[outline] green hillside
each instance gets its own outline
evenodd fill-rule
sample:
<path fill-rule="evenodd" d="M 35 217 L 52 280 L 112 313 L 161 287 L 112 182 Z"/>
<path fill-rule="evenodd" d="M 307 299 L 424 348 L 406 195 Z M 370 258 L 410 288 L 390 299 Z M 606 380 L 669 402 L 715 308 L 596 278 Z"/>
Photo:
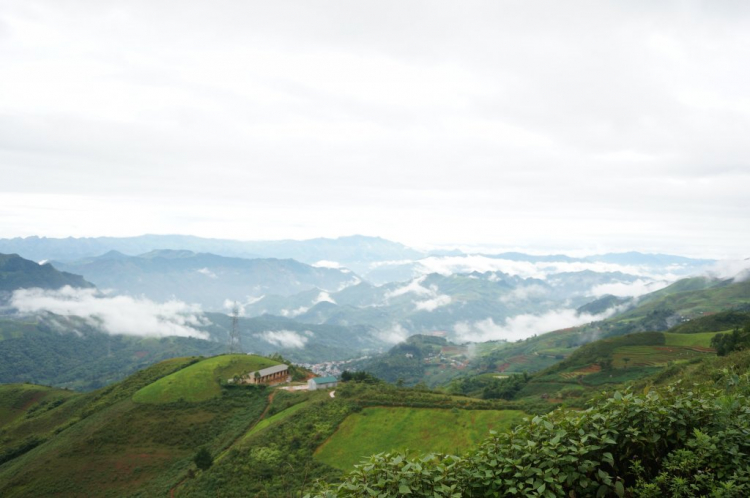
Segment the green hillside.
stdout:
<path fill-rule="evenodd" d="M 395 365 L 411 374 L 399 376 L 412 383 L 422 381 L 431 386 L 445 385 L 455 378 L 476 376 L 485 373 L 509 374 L 538 372 L 551 367 L 571 356 L 581 346 L 600 339 L 627 335 L 632 333 L 670 330 L 674 333 L 701 333 L 726 331 L 744 323 L 750 316 L 750 282 L 737 283 L 699 278 L 682 280 L 665 289 L 643 297 L 640 305 L 626 312 L 603 321 L 546 333 L 513 343 L 499 341 L 480 344 L 465 349 L 462 361 L 432 364 L 414 359 L 430 357 L 432 346 L 421 340 L 411 339 L 393 348 L 389 353 L 371 358 L 358 366 L 369 371 L 389 371 L 385 378 L 395 382 Z M 665 346 L 690 346 L 684 338 L 680 344 L 673 341 Z M 691 345 L 709 347 L 704 340 Z M 457 351 L 462 347 L 454 344 L 448 351 Z M 404 358 L 407 352 L 413 354 L 411 359 Z"/>
<path fill-rule="evenodd" d="M 677 498 L 693 496 L 744 497 L 750 493 L 750 446 L 747 435 L 750 431 L 750 350 L 719 358 L 706 358 L 671 379 L 672 385 L 662 386 L 656 376 L 642 388 L 615 392 L 591 401 L 587 410 L 557 410 L 548 414 L 527 419 L 509 431 L 493 434 L 464 455 L 437 453 L 410 456 L 395 451 L 373 456 L 337 482 L 317 484 L 310 496 L 320 498 L 376 496 L 452 497 L 525 496 L 552 498 L 560 496 L 591 497 L 666 497 Z M 686 386 L 673 382 L 682 379 Z"/>
<path fill-rule="evenodd" d="M 22 386 L 6 386 L 0 391 L 5 422 L 0 433 L 5 448 L 16 450 L 0 467 L 0 496 L 162 496 L 189 471 L 197 448 L 204 446 L 217 453 L 231 444 L 260 417 L 268 403 L 268 394 L 260 387 L 224 389 L 222 396 L 203 401 L 152 404 L 133 402 L 133 395 L 163 378 L 206 362 L 205 372 L 223 374 L 223 369 L 234 363 L 235 357 L 213 359 L 183 358 L 166 361 L 141 371 L 121 382 L 91 393 L 62 395 L 57 389 L 46 395 L 55 401 L 45 404 L 42 398 L 22 414 L 8 411 L 30 396 L 24 391 L 44 393 L 45 389 Z M 265 363 L 256 359 L 254 364 Z M 251 364 L 239 362 L 245 367 Z"/>
<path fill-rule="evenodd" d="M 82 319 L 49 314 L 22 319 L 0 318 L 0 383 L 21 383 L 26 382 L 63 387 L 85 391 L 93 390 L 123 379 L 139 370 L 166 359 L 185 356 L 213 355 L 226 351 L 226 344 L 187 337 L 148 338 L 122 335 L 111 335 L 103 332 Z"/>
<path fill-rule="evenodd" d="M 222 355 L 204 360 L 172 374 L 142 388 L 133 395 L 133 400 L 137 403 L 162 404 L 180 401 L 195 402 L 203 401 L 218 397 L 223 393 L 219 382 L 230 379 L 235 375 L 244 375 L 251 372 L 279 364 L 279 362 L 255 355 Z"/>

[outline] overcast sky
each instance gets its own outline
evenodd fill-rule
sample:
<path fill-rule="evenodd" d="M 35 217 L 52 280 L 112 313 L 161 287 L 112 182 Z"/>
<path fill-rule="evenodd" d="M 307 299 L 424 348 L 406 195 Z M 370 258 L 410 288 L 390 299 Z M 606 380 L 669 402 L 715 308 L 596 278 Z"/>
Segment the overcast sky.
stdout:
<path fill-rule="evenodd" d="M 750 257 L 750 1 L 661 2 L 409 1 L 140 1 L 0 0 L 0 236 L 81 236 L 174 233 L 241 239 L 306 238 L 360 233 L 381 236 L 412 245 L 472 244 L 535 250 L 640 250 L 715 257 Z"/>

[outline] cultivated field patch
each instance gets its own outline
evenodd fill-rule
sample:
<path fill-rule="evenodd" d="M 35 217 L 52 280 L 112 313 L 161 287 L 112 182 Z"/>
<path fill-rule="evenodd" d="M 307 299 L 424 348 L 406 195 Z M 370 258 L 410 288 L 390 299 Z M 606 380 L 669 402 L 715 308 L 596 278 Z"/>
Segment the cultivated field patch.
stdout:
<path fill-rule="evenodd" d="M 490 430 L 502 431 L 510 428 L 520 422 L 526 413 L 516 410 L 470 410 L 448 409 L 421 409 L 401 407 L 370 407 L 347 417 L 333 436 L 316 450 L 315 459 L 342 470 L 349 470 L 367 456 L 385 451 L 402 450 L 406 451 L 460 453 L 474 446 L 487 437 Z"/>
<path fill-rule="evenodd" d="M 613 366 L 616 368 L 664 366 L 670 362 L 685 361 L 698 357 L 715 353 L 712 349 L 699 346 L 623 346 L 616 349 L 613 355 Z"/>

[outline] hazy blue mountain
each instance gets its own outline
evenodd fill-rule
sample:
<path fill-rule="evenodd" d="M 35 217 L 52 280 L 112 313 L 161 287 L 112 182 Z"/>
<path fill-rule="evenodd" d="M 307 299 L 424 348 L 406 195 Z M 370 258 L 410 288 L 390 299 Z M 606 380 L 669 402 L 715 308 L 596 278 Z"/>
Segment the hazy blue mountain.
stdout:
<path fill-rule="evenodd" d="M 623 253 L 612 253 L 579 258 L 561 254 L 543 255 L 536 255 L 517 252 L 508 252 L 496 254 L 451 254 L 446 252 L 442 254 L 431 254 L 421 259 L 382 261 L 371 264 L 366 268 L 358 268 L 358 274 L 372 283 L 381 284 L 398 281 L 402 281 L 432 272 L 449 273 L 469 273 L 473 271 L 507 271 L 529 275 L 554 272 L 589 270 L 597 272 L 610 271 L 620 271 L 630 273 L 647 274 L 653 277 L 657 275 L 676 275 L 687 276 L 702 273 L 716 261 L 661 254 L 647 254 L 635 252 Z"/>
<path fill-rule="evenodd" d="M 46 264 L 41 265 L 35 262 L 23 258 L 16 254 L 0 254 L 0 292 L 10 292 L 23 288 L 29 288 L 58 289 L 67 285 L 73 287 L 85 288 L 94 287 L 91 283 L 87 282 L 81 275 L 58 271 L 52 265 Z"/>
<path fill-rule="evenodd" d="M 694 267 L 711 264 L 715 260 L 694 258 L 663 254 L 654 254 L 631 251 L 620 253 L 610 253 L 580 257 L 573 257 L 561 254 L 547 255 L 533 255 L 517 252 L 508 252 L 497 254 L 484 254 L 484 256 L 496 259 L 502 259 L 514 261 L 539 262 L 598 262 L 623 265 L 662 267 L 673 265 L 690 266 Z"/>
<path fill-rule="evenodd" d="M 186 250 L 202 253 L 210 253 L 228 257 L 293 259 L 310 264 L 323 260 L 336 262 L 356 270 L 372 262 L 422 258 L 424 254 L 401 244 L 380 238 L 357 235 L 333 239 L 321 238 L 307 240 L 247 241 L 205 238 L 181 235 L 144 235 L 136 237 L 57 238 L 35 237 L 0 239 L 0 252 L 13 252 L 34 260 L 54 260 L 68 262 L 101 255 L 113 250 L 132 256 L 163 249 Z"/>
<path fill-rule="evenodd" d="M 334 291 L 359 282 L 357 276 L 347 270 L 315 267 L 289 259 L 253 259 L 233 258 L 181 250 L 157 250 L 138 256 L 127 256 L 121 253 L 111 251 L 99 257 L 89 258 L 70 263 L 52 262 L 58 269 L 79 273 L 102 289 L 113 289 L 118 293 L 136 296 L 145 296 L 156 301 L 175 299 L 200 304 L 206 309 L 215 310 L 223 309 L 226 300 L 243 302 L 251 298 L 268 294 L 289 295 L 316 288 Z"/>
<path fill-rule="evenodd" d="M 592 261 L 619 264 L 622 265 L 636 265 L 657 266 L 664 267 L 672 265 L 698 266 L 703 265 L 708 265 L 715 262 L 715 260 L 690 258 L 681 256 L 662 254 L 650 254 L 631 251 L 622 253 L 611 253 L 599 255 L 589 256 L 583 259 L 587 261 Z"/>
<path fill-rule="evenodd" d="M 503 252 L 505 253 L 493 254 L 482 254 L 484 256 L 496 259 L 503 259 L 513 261 L 540 262 L 572 262 L 581 261 L 581 259 L 576 258 L 560 254 L 550 255 L 533 255 L 517 252 Z"/>
<path fill-rule="evenodd" d="M 288 318 L 265 315 L 258 317 L 248 318 L 242 317 L 237 321 L 243 351 L 266 355 L 277 352 L 296 362 L 316 363 L 332 360 L 348 359 L 359 355 L 363 352 L 383 351 L 386 344 L 378 338 L 377 329 L 366 325 L 344 326 L 332 324 L 318 324 L 302 323 Z M 231 327 L 231 316 L 219 313 L 207 313 L 206 317 L 211 321 L 211 325 L 202 329 L 210 333 L 213 340 L 225 343 L 228 339 L 229 331 Z"/>

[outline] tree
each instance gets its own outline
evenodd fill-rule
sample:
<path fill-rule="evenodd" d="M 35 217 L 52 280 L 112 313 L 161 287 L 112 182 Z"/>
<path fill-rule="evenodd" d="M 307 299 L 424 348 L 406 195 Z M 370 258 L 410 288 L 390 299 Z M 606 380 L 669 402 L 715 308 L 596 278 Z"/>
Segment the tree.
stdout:
<path fill-rule="evenodd" d="M 622 359 L 625 365 L 625 368 L 627 368 L 627 366 L 631 359 L 628 357 L 623 357 Z"/>
<path fill-rule="evenodd" d="M 202 470 L 207 470 L 212 466 L 213 462 L 213 458 L 208 450 L 204 447 L 198 451 L 193 460 L 197 467 Z"/>

